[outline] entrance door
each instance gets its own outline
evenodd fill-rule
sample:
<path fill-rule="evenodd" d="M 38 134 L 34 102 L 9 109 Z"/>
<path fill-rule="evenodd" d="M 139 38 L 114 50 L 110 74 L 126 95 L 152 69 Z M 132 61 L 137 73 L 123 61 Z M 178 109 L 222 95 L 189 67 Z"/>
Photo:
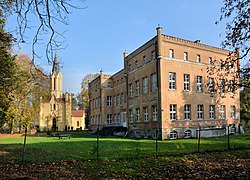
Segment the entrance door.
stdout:
<path fill-rule="evenodd" d="M 56 122 L 56 118 L 54 116 L 53 120 L 52 129 L 54 132 L 56 129 L 56 125 L 57 127 Z"/>

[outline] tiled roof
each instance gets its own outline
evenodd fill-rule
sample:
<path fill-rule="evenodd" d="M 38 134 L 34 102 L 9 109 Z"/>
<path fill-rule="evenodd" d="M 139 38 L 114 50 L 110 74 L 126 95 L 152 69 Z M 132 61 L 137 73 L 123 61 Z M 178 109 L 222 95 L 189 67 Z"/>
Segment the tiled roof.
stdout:
<path fill-rule="evenodd" d="M 73 117 L 83 117 L 83 114 L 86 112 L 83 110 L 72 110 L 71 115 Z"/>

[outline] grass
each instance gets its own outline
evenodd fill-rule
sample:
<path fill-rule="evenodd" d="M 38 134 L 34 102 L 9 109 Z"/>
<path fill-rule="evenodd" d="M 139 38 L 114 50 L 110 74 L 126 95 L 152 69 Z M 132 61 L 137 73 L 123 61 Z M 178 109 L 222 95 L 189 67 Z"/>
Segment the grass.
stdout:
<path fill-rule="evenodd" d="M 87 160 L 96 159 L 96 155 L 97 151 L 96 146 L 96 137 L 84 132 L 76 132 L 71 134 L 73 138 L 69 139 L 59 139 L 56 137 L 38 136 L 28 136 L 27 141 L 25 157 L 25 160 L 34 163 L 52 162 L 66 160 L 64 161 L 75 160 Z M 128 139 L 109 137 L 100 137 L 99 142 L 99 159 L 103 160 L 122 159 L 124 158 L 128 159 L 156 156 L 156 141 L 143 139 L 141 140 Z M 158 141 L 158 156 L 170 156 L 187 154 L 197 152 L 197 139 L 180 139 L 174 140 Z M 17 161 L 21 161 L 23 152 L 23 143 L 24 137 L 16 137 L 14 138 L 0 138 L 0 152 L 4 152 L 5 152 L 11 156 L 5 156 Z M 208 151 L 223 151 L 228 148 L 227 141 L 227 136 L 223 137 L 213 138 L 207 138 L 201 139 L 200 152 Z M 241 135 L 236 135 L 230 136 L 230 149 L 243 149 L 242 154 L 249 157 L 250 153 L 250 133 L 246 133 Z M 1 158 L 1 153 L 0 154 L 0 160 Z"/>

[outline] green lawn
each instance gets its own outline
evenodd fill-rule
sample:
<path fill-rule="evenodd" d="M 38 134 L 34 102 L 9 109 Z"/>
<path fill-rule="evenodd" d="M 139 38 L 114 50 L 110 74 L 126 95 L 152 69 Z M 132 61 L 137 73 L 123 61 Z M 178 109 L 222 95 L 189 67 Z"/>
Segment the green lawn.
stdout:
<path fill-rule="evenodd" d="M 36 163 L 60 161 L 65 160 L 85 160 L 96 159 L 96 137 L 86 133 L 87 132 L 74 132 L 71 139 L 63 138 L 65 139 L 58 139 L 57 137 L 35 136 L 28 136 L 27 139 L 26 151 L 24 159 L 27 161 Z M 108 137 L 100 137 L 99 142 L 99 158 L 102 160 L 107 160 L 127 158 L 135 158 L 155 156 L 156 154 L 156 140 L 139 140 Z M 197 139 L 180 139 L 174 140 L 158 141 L 158 155 L 162 156 L 189 154 L 187 153 L 197 152 Z M 6 158 L 11 158 L 17 161 L 21 161 L 23 152 L 23 143 L 24 137 L 17 137 L 15 138 L 0 138 L 0 151 L 9 154 Z M 200 152 L 208 151 L 222 151 L 228 148 L 226 135 L 225 137 L 201 139 Z M 246 133 L 242 135 L 234 135 L 230 136 L 230 149 L 244 149 L 247 151 L 242 151 L 249 156 L 250 142 L 250 133 Z M 1 160 L 1 153 L 0 158 Z"/>

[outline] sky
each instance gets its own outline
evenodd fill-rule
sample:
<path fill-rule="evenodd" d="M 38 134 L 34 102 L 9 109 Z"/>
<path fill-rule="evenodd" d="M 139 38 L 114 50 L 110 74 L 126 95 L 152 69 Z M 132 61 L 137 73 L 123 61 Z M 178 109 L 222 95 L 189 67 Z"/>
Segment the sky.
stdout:
<path fill-rule="evenodd" d="M 64 44 L 67 48 L 58 51 L 59 60 L 62 64 L 61 72 L 63 73 L 63 90 L 77 94 L 80 90 L 80 84 L 85 74 L 92 73 L 97 73 L 102 69 L 104 73 L 112 75 L 123 68 L 123 52 L 126 50 L 129 54 L 156 35 L 156 29 L 159 24 L 162 28 L 163 34 L 172 36 L 192 41 L 200 39 L 201 43 L 217 47 L 221 47 L 221 43 L 225 34 L 225 23 L 220 23 L 216 26 L 215 22 L 219 20 L 221 14 L 220 9 L 223 5 L 222 0 L 104 0 L 86 0 L 83 5 L 87 8 L 79 10 L 73 10 L 69 17 L 69 26 L 58 26 L 58 31 L 66 31 L 64 35 L 66 37 Z M 49 73 L 52 67 L 48 65 L 47 61 L 45 57 L 41 57 L 36 63 L 42 66 Z M 31 54 L 31 47 L 29 43 L 20 47 L 18 52 L 26 54 Z M 11 30 L 16 24 L 15 18 L 10 19 L 7 25 L 7 29 Z M 44 50 L 42 47 L 38 50 Z"/>

